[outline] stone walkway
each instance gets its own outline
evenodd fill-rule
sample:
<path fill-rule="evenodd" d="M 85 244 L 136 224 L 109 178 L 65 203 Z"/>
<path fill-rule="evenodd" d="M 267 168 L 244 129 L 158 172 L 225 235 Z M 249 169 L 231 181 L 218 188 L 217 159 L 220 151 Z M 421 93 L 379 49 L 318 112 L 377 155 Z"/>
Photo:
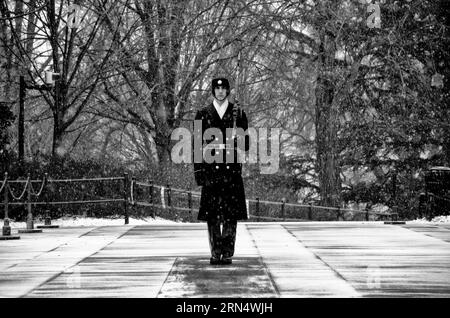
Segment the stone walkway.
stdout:
<path fill-rule="evenodd" d="M 220 297 L 274 298 L 285 297 L 450 297 L 450 229 L 448 225 L 423 225 L 419 224 L 387 225 L 381 222 L 311 222 L 287 223 L 239 223 L 235 255 L 232 266 L 209 265 L 209 248 L 205 223 L 187 224 L 91 227 L 44 229 L 43 233 L 21 234 L 21 240 L 0 241 L 0 297 L 135 297 L 158 298 L 186 297 L 191 298 Z"/>

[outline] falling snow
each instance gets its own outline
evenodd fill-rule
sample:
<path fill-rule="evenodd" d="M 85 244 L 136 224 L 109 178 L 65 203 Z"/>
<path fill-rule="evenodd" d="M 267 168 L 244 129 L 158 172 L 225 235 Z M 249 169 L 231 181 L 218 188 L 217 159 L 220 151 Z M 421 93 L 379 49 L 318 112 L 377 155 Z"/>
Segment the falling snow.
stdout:
<path fill-rule="evenodd" d="M 109 226 L 113 226 L 124 225 L 124 218 L 102 218 L 80 217 L 63 217 L 51 221 L 51 225 L 58 225 L 61 227 L 86 227 Z M 151 217 L 137 219 L 130 217 L 129 220 L 129 225 L 137 225 L 160 224 L 173 224 L 178 222 L 165 219 L 158 217 L 153 218 Z M 12 229 L 25 228 L 26 226 L 26 222 L 18 222 L 10 221 L 10 225 Z M 35 226 L 44 224 L 44 221 L 35 220 L 34 224 Z M 3 225 L 3 219 L 2 222 Z"/>

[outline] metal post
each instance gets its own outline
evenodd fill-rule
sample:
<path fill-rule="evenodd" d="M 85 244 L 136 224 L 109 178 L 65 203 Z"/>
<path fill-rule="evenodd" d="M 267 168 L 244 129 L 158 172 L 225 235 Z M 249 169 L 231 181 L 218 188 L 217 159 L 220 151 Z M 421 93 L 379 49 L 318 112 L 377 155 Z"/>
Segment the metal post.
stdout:
<path fill-rule="evenodd" d="M 47 226 L 51 226 L 51 219 L 49 207 L 48 200 L 48 194 L 46 190 L 48 174 L 46 173 L 45 172 L 43 183 L 44 183 L 44 187 L 43 192 L 44 190 L 45 203 L 46 201 L 45 210 L 45 218 L 44 225 Z"/>
<path fill-rule="evenodd" d="M 11 228 L 9 224 L 8 212 L 9 206 L 8 207 L 9 202 L 8 187 L 7 189 L 8 183 L 8 175 L 5 171 L 4 198 L 4 209 L 5 213 L 4 220 L 3 230 L 2 232 L 3 236 L 10 236 L 11 234 Z"/>
<path fill-rule="evenodd" d="M 153 207 L 154 202 L 154 198 L 153 193 L 154 192 L 153 187 L 153 182 L 151 179 L 149 182 L 150 186 L 149 187 L 149 196 L 150 210 L 152 218 L 155 218 L 154 205 Z"/>
<path fill-rule="evenodd" d="M 192 209 L 192 194 L 189 190 L 188 195 L 188 200 L 189 216 L 190 222 L 194 221 L 193 220 Z"/>
<path fill-rule="evenodd" d="M 26 227 L 28 230 L 32 230 L 34 228 L 34 224 L 32 212 L 31 197 L 31 178 L 30 173 L 28 173 L 27 178 L 28 179 L 27 184 L 27 212 L 28 210 L 27 218 Z"/>
<path fill-rule="evenodd" d="M 171 191 L 170 184 L 168 184 L 166 185 L 167 189 L 167 205 L 170 209 L 171 207 Z"/>
<path fill-rule="evenodd" d="M 43 231 L 40 229 L 35 229 L 34 227 L 34 223 L 32 211 L 31 186 L 31 177 L 30 173 L 28 173 L 27 178 L 27 185 L 26 183 L 27 190 L 27 203 L 26 201 L 27 208 L 28 214 L 27 212 L 26 228 L 18 231 L 20 233 L 40 233 Z"/>
<path fill-rule="evenodd" d="M 52 225 L 51 222 L 51 212 L 49 206 L 49 195 L 47 191 L 47 186 L 48 174 L 46 173 L 44 174 L 43 185 L 43 189 L 41 195 L 43 195 L 45 199 L 45 214 L 44 225 L 38 225 L 37 228 L 59 228 L 59 225 Z"/>
<path fill-rule="evenodd" d="M 260 207 L 259 196 L 258 198 L 257 196 L 256 201 L 255 213 L 257 221 L 259 221 L 259 216 L 260 212 L 259 214 Z"/>
<path fill-rule="evenodd" d="M 338 222 L 341 217 L 341 207 L 339 207 L 337 208 L 336 217 L 336 218 Z"/>
<path fill-rule="evenodd" d="M 0 236 L 0 240 L 20 239 L 20 236 L 12 235 L 11 234 L 11 228 L 9 222 L 8 213 L 9 206 L 9 201 L 8 180 L 8 175 L 5 171 L 5 175 L 4 194 L 4 208 L 5 214 L 3 227 L 2 232 L 2 236 Z"/>
<path fill-rule="evenodd" d="M 19 173 L 21 176 L 23 172 L 24 154 L 24 105 L 26 93 L 26 85 L 24 76 L 20 76 L 19 91 L 19 100 L 18 123 L 18 149 Z"/>
<path fill-rule="evenodd" d="M 129 178 L 128 173 L 124 173 L 124 180 L 123 191 L 124 207 L 124 211 L 125 225 L 129 224 L 128 205 L 128 196 L 129 186 L 128 188 Z"/>
<path fill-rule="evenodd" d="M 9 201 L 8 184 L 8 173 L 6 172 L 4 173 L 5 179 L 4 192 L 5 216 L 5 220 L 9 218 L 8 213 L 9 212 L 8 209 L 9 209 L 8 205 Z"/>
<path fill-rule="evenodd" d="M 167 205 L 170 216 L 171 215 L 173 214 L 173 211 L 171 203 L 171 191 L 170 184 L 168 184 L 166 185 L 167 191 Z M 179 216 L 175 215 L 175 219 L 176 218 Z"/>
<path fill-rule="evenodd" d="M 135 182 L 136 180 L 134 176 L 132 176 L 131 179 L 130 197 L 131 202 L 131 215 L 133 215 L 137 213 L 136 204 L 135 192 L 134 190 L 135 186 Z"/>
<path fill-rule="evenodd" d="M 281 215 L 284 222 L 285 220 L 285 205 L 286 199 L 284 198 L 282 198 L 281 213 Z"/>
<path fill-rule="evenodd" d="M 397 173 L 394 173 L 392 179 L 392 184 L 393 190 L 392 188 L 393 198 L 393 208 L 392 206 L 393 213 L 398 213 L 397 197 L 396 192 L 397 177 Z M 393 219 L 391 213 L 391 220 Z"/>
<path fill-rule="evenodd" d="M 418 213 L 419 218 L 423 218 L 424 216 L 424 212 L 423 210 L 426 198 L 426 197 L 425 193 L 421 192 L 419 196 L 419 209 Z"/>
<path fill-rule="evenodd" d="M 309 203 L 308 212 L 308 220 L 312 220 L 312 203 Z"/>
<path fill-rule="evenodd" d="M 52 219 L 50 215 L 50 210 L 48 202 L 47 182 L 48 178 L 48 174 L 46 172 L 44 175 L 44 188 L 45 206 L 45 212 L 46 216 L 45 217 L 45 221 L 44 225 L 52 225 Z"/>
<path fill-rule="evenodd" d="M 431 206 L 430 199 L 431 199 L 428 192 L 427 187 L 425 190 L 426 205 L 425 208 L 426 219 L 429 221 L 431 221 L 432 217 L 431 212 Z"/>
<path fill-rule="evenodd" d="M 392 187 L 393 199 L 395 205 L 396 199 L 396 187 L 397 179 L 397 175 L 398 174 L 394 173 L 392 179 Z"/>
<path fill-rule="evenodd" d="M 365 220 L 368 221 L 369 221 L 369 206 L 366 206 L 365 210 L 366 210 L 365 216 Z"/>

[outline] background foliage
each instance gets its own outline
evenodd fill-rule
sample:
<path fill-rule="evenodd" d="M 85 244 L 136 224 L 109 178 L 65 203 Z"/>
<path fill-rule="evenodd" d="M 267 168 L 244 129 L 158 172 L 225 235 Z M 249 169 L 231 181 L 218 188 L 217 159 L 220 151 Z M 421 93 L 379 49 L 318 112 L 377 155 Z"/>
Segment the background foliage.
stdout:
<path fill-rule="evenodd" d="M 277 127 L 282 129 L 280 168 L 275 175 L 262 175 L 257 165 L 247 166 L 245 172 L 247 197 L 267 200 L 323 204 L 329 206 L 379 204 L 399 206 L 402 218 L 417 217 L 418 197 L 423 188 L 423 172 L 431 166 L 450 166 L 449 87 L 449 41 L 448 30 L 449 2 L 444 0 L 374 1 L 355 0 L 291 1 L 257 0 L 225 1 L 96 0 L 72 1 L 39 0 L 19 1 L 0 0 L 0 139 L 1 173 L 8 171 L 11 177 L 24 177 L 27 171 L 36 176 L 47 172 L 53 177 L 85 177 L 120 175 L 126 172 L 142 181 L 151 180 L 158 184 L 196 190 L 191 165 L 174 165 L 169 158 L 174 143 L 169 136 L 176 127 L 191 127 L 195 112 L 211 101 L 209 82 L 215 76 L 227 76 L 235 89 L 232 99 L 237 96 L 247 113 L 253 127 Z M 42 84 L 46 69 L 61 73 L 61 78 L 51 91 L 26 90 L 25 109 L 25 167 L 17 165 L 19 76 L 24 76 L 29 85 Z M 66 24 L 74 4 L 77 9 L 78 19 L 75 24 Z M 380 8 L 379 22 L 372 13 L 375 4 Z M 100 212 L 114 211 L 108 208 L 98 208 Z"/>

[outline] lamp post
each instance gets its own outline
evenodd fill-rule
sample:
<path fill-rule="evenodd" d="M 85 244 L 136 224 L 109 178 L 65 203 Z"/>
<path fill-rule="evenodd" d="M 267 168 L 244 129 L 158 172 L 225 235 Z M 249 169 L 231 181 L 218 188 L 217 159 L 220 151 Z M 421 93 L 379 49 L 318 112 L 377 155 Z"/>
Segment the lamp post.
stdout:
<path fill-rule="evenodd" d="M 25 81 L 24 76 L 20 76 L 19 100 L 18 123 L 18 142 L 19 150 L 18 148 L 19 164 L 20 174 L 22 174 L 22 170 L 24 157 L 24 103 L 26 92 L 26 85 Z"/>
<path fill-rule="evenodd" d="M 25 76 L 20 76 L 19 89 L 19 100 L 18 123 L 18 148 L 19 174 L 22 175 L 23 174 L 24 152 L 24 106 L 26 95 L 26 89 L 32 89 L 42 91 L 51 91 L 54 85 L 55 80 L 59 75 L 59 73 L 54 73 L 48 70 L 45 74 L 45 84 L 39 85 L 29 85 L 25 80 Z M 54 98 L 58 98 L 58 92 L 57 90 Z"/>

